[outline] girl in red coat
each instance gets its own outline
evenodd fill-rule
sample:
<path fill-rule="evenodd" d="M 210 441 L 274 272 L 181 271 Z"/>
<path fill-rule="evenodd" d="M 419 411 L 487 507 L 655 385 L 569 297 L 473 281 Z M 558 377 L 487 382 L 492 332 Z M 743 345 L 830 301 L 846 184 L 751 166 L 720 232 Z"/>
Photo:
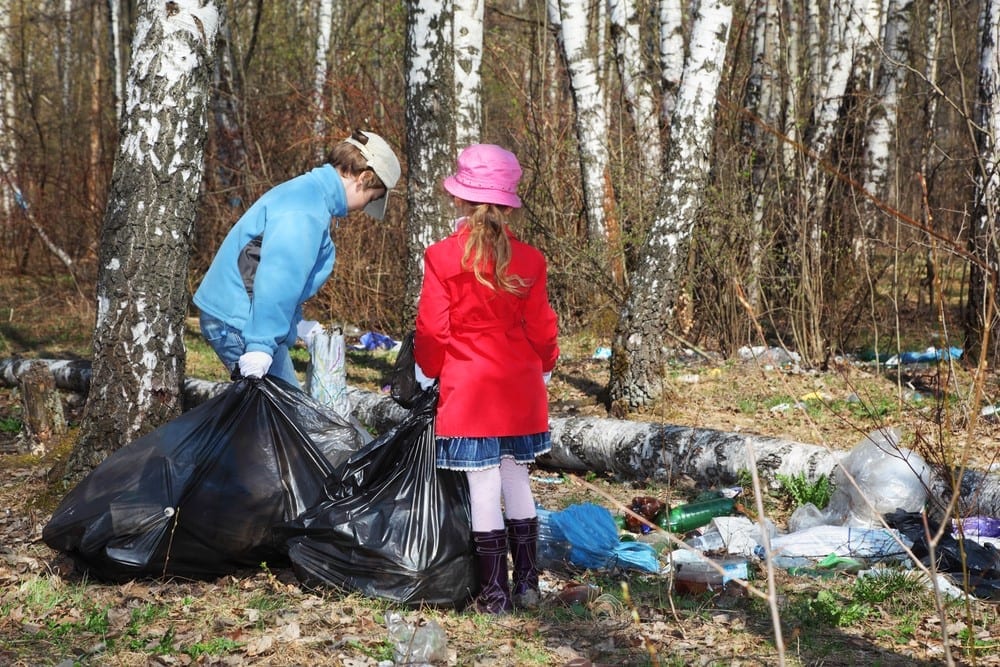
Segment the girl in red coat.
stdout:
<path fill-rule="evenodd" d="M 475 603 L 478 611 L 497 614 L 538 603 L 538 574 L 535 562 L 538 522 L 529 481 L 529 464 L 550 448 L 547 383 L 558 356 L 557 318 L 548 301 L 545 257 L 536 249 L 518 240 L 507 227 L 511 213 L 522 205 L 516 191 L 522 172 L 515 155 L 497 145 L 477 144 L 462 150 L 455 174 L 444 180 L 444 188 L 452 197 L 460 215 L 454 234 L 426 249 L 414 344 L 418 375 L 427 387 L 436 379 L 440 385 L 436 425 L 437 467 L 465 471 L 470 489 L 473 541 L 480 578 L 480 592 Z M 513 558 L 513 587 L 508 583 L 507 560 L 508 544 Z"/>

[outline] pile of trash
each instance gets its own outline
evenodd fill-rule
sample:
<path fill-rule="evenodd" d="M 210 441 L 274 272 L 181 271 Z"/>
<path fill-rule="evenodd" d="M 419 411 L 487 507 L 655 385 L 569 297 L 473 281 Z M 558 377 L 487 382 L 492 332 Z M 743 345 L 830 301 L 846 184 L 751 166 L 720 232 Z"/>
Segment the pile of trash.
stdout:
<path fill-rule="evenodd" d="M 940 588 L 961 596 L 963 590 L 981 599 L 1000 601 L 1000 517 L 974 516 L 954 521 L 952 528 L 934 539 L 940 527 L 926 512 L 931 470 L 920 454 L 902 447 L 896 430 L 872 431 L 843 459 L 833 475 L 834 491 L 824 509 L 808 503 L 797 508 L 788 521 L 788 531 L 779 531 L 771 520 L 754 521 L 740 503 L 740 488 L 709 491 L 689 503 L 671 508 L 653 496 L 636 496 L 617 522 L 620 543 L 616 544 L 610 527 L 614 520 L 608 510 L 572 506 L 558 513 L 540 509 L 539 563 L 544 568 L 559 572 L 580 568 L 603 569 L 636 569 L 674 575 L 675 588 L 681 593 L 720 589 L 733 590 L 729 583 L 750 578 L 755 568 L 770 564 L 793 575 L 821 577 L 837 573 L 864 574 L 877 567 L 917 568 L 915 560 L 938 574 Z M 932 552 L 936 560 L 930 569 Z M 649 550 L 658 560 L 650 560 Z"/>

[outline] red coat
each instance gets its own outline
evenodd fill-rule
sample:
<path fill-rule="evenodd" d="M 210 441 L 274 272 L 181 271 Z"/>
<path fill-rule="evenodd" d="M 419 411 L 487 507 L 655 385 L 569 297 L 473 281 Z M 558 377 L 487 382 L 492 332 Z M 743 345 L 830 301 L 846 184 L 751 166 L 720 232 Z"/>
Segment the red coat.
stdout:
<path fill-rule="evenodd" d="M 477 281 L 472 271 L 462 269 L 461 261 L 468 232 L 464 225 L 449 237 L 430 246 L 424 254 L 425 269 L 418 309 L 414 347 L 415 359 L 427 377 L 439 378 L 439 400 L 435 433 L 442 437 L 480 437 L 534 434 L 548 431 L 548 397 L 542 374 L 552 370 L 559 355 L 557 318 L 548 301 L 546 262 L 539 250 L 516 239 L 508 230 L 513 252 L 508 271 L 530 282 L 522 296 L 486 287 Z"/>

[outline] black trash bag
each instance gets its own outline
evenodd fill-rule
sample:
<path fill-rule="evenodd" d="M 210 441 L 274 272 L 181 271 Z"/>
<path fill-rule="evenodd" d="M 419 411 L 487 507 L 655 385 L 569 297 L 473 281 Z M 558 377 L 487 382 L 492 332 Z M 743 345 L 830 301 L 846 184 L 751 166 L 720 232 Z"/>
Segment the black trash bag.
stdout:
<path fill-rule="evenodd" d="M 355 428 L 297 388 L 275 377 L 236 381 L 217 396 L 111 454 L 67 494 L 43 530 L 43 540 L 53 549 L 68 553 L 80 567 L 98 578 L 114 581 L 171 575 L 195 578 L 213 578 L 243 567 L 287 563 L 282 543 L 274 541 L 272 529 L 325 498 L 324 483 L 330 472 L 363 445 Z"/>
<path fill-rule="evenodd" d="M 960 541 L 947 530 L 941 537 L 934 550 L 936 570 L 952 575 L 960 585 L 967 570 L 969 592 L 981 599 L 1000 601 L 1000 552 L 992 544 L 981 544 L 970 539 Z M 925 515 L 919 512 L 909 512 L 898 510 L 884 515 L 887 525 L 897 530 L 913 542 L 912 552 L 924 565 L 929 565 L 931 560 L 927 530 L 932 537 L 938 532 L 939 524 L 927 516 L 927 529 L 924 525 Z"/>
<path fill-rule="evenodd" d="M 415 332 L 411 330 L 403 337 L 390 378 L 390 396 L 397 403 L 403 407 L 409 409 L 413 407 L 416 403 L 426 392 L 420 385 L 416 378 L 415 371 L 415 361 L 413 350 Z"/>
<path fill-rule="evenodd" d="M 288 554 L 297 577 L 306 586 L 316 588 L 324 585 L 402 603 L 461 607 L 471 598 L 477 585 L 471 542 L 471 523 L 466 476 L 460 472 L 436 469 L 433 422 L 438 393 L 425 391 L 404 420 L 353 456 L 331 475 L 326 486 L 330 497 L 279 530 L 287 535 Z"/>

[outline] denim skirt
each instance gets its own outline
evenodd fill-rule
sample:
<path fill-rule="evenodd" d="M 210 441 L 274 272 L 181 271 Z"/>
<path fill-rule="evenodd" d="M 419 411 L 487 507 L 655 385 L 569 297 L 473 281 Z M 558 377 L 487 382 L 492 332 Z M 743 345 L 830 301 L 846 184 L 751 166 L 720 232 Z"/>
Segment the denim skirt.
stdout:
<path fill-rule="evenodd" d="M 528 435 L 489 437 L 436 437 L 436 464 L 438 468 L 457 470 L 482 470 L 499 466 L 501 458 L 510 458 L 521 464 L 533 463 L 536 457 L 551 450 L 550 432 L 545 432 Z"/>

